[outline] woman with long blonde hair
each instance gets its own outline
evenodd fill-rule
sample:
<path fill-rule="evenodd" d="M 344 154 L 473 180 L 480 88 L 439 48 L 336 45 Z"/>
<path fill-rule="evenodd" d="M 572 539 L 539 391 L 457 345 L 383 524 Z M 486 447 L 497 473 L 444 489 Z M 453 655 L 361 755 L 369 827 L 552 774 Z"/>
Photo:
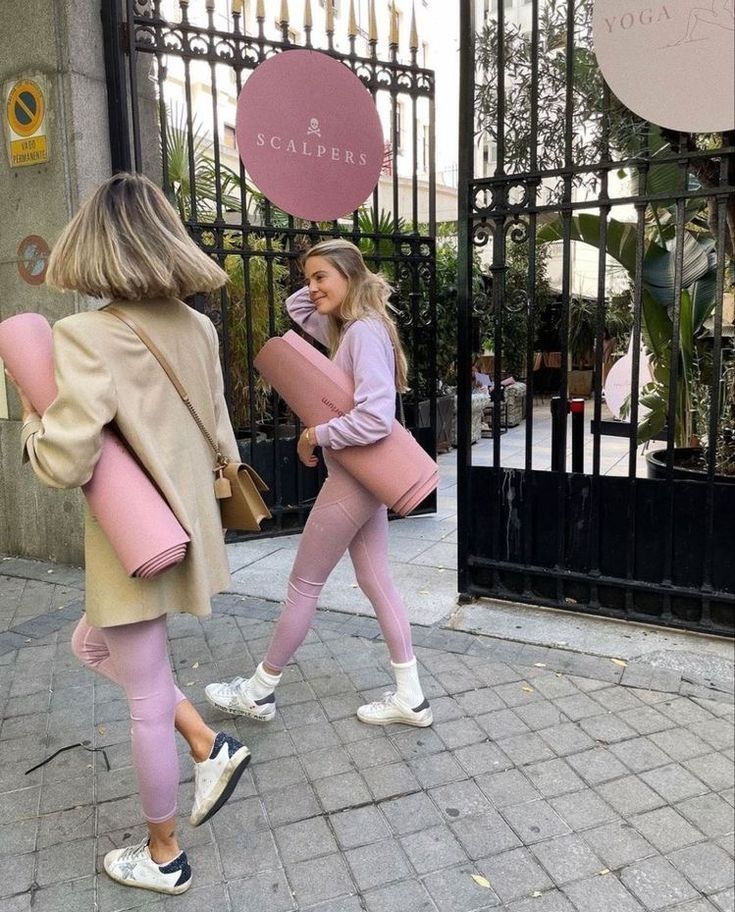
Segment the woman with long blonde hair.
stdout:
<path fill-rule="evenodd" d="M 275 717 L 275 690 L 283 669 L 307 634 L 315 612 L 317 599 L 329 575 L 348 548 L 359 586 L 371 602 L 389 650 L 397 687 L 381 700 L 359 707 L 357 717 L 365 723 L 383 725 L 398 722 L 421 727 L 432 724 L 432 712 L 420 685 L 405 605 L 393 582 L 388 561 L 388 509 L 346 472 L 330 455 L 331 450 L 372 444 L 390 433 L 395 415 L 396 391 L 406 389 L 407 363 L 388 304 L 391 289 L 384 277 L 369 271 L 357 246 L 339 238 L 319 243 L 308 251 L 303 262 L 307 285 L 288 299 L 287 308 L 291 317 L 316 340 L 328 346 L 335 362 L 354 380 L 354 407 L 349 413 L 303 431 L 298 443 L 298 456 L 307 467 L 316 467 L 315 446 L 321 446 L 329 473 L 312 509 L 303 532 L 289 581 L 286 603 L 265 656 L 251 677 L 211 684 L 205 689 L 208 702 L 228 713 L 266 721 Z"/>
<path fill-rule="evenodd" d="M 159 362 L 128 325 L 103 310 L 69 315 L 54 325 L 54 360 L 58 393 L 42 417 L 22 395 L 24 451 L 38 477 L 49 486 L 71 488 L 87 484 L 101 453 L 103 428 L 112 421 L 148 472 L 191 539 L 183 563 L 152 579 L 130 578 L 89 509 L 85 514 L 85 611 L 73 634 L 71 648 L 83 664 L 121 686 L 129 702 L 133 760 L 148 834 L 137 844 L 113 849 L 103 858 L 106 873 L 121 884 L 171 894 L 184 893 L 192 883 L 192 872 L 177 839 L 175 818 L 179 777 L 175 729 L 187 740 L 194 762 L 194 804 L 189 822 L 195 827 L 205 822 L 226 802 L 251 756 L 247 748 L 228 734 L 211 730 L 175 683 L 168 653 L 166 618 L 169 613 L 210 614 L 210 596 L 227 587 L 229 572 L 219 509 L 213 493 L 212 453 Z M 120 173 L 105 181 L 81 208 L 56 242 L 48 267 L 47 283 L 113 303 L 119 311 L 145 330 L 175 368 L 202 420 L 213 432 L 225 457 L 238 460 L 238 450 L 224 398 L 217 334 L 212 322 L 183 303 L 181 298 L 222 287 L 228 276 L 192 242 L 162 191 L 142 175 Z"/>

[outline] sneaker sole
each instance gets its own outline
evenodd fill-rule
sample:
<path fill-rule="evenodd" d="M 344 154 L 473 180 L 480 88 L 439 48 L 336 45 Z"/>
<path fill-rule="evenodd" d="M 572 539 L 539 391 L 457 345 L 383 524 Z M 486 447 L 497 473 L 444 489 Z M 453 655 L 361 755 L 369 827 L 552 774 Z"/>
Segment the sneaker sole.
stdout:
<path fill-rule="evenodd" d="M 428 717 L 410 718 L 402 716 L 386 719 L 379 719 L 364 717 L 358 711 L 356 714 L 359 721 L 365 724 L 377 725 L 381 726 L 393 724 L 404 724 L 416 727 L 428 727 L 432 725 L 433 721 L 433 717 L 430 713 Z"/>
<path fill-rule="evenodd" d="M 233 716 L 243 716 L 257 721 L 266 722 L 271 721 L 276 715 L 275 706 L 270 713 L 266 715 L 256 713 L 242 709 L 233 709 L 219 703 L 208 695 L 205 690 L 205 698 L 210 705 L 227 714 Z"/>
<path fill-rule="evenodd" d="M 187 891 L 191 885 L 193 877 L 191 877 L 182 885 L 170 888 L 158 887 L 129 880 L 120 877 L 110 871 L 105 862 L 104 867 L 105 872 L 110 879 L 122 885 L 129 887 L 142 889 L 167 895 L 179 895 Z"/>
<path fill-rule="evenodd" d="M 251 759 L 251 755 L 247 747 L 243 746 L 231 757 L 220 778 L 221 788 L 214 796 L 212 805 L 200 818 L 192 814 L 189 822 L 192 827 L 200 826 L 209 820 L 229 799 L 237 785 L 241 776 Z"/>

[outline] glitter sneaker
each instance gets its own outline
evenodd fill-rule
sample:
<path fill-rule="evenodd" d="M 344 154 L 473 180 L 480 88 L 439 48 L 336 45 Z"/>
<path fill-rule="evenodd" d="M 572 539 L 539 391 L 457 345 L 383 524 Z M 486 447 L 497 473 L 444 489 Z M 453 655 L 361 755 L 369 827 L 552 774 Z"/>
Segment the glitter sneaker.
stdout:
<path fill-rule="evenodd" d="M 429 727 L 433 721 L 433 716 L 428 700 L 424 699 L 422 703 L 413 709 L 401 700 L 396 693 L 388 692 L 383 695 L 382 700 L 372 702 L 359 707 L 357 711 L 357 718 L 364 723 L 376 725 L 385 725 L 395 723 L 401 723 L 419 727 Z"/>
<path fill-rule="evenodd" d="M 248 692 L 249 679 L 237 677 L 229 682 L 207 684 L 205 691 L 205 695 L 208 702 L 215 707 L 231 715 L 244 716 L 261 721 L 269 721 L 275 717 L 275 696 L 273 692 L 260 699 L 254 699 Z"/>
<path fill-rule="evenodd" d="M 216 736 L 212 750 L 208 759 L 194 764 L 195 795 L 190 821 L 191 825 L 195 827 L 201 825 L 213 816 L 229 799 L 251 758 L 250 752 L 247 747 L 231 736 L 220 731 Z"/>
<path fill-rule="evenodd" d="M 147 838 L 135 845 L 110 851 L 104 856 L 104 869 L 110 878 L 123 885 L 168 894 L 182 894 L 191 886 L 192 874 L 186 855 L 183 851 L 171 861 L 161 865 L 157 864 L 151 857 Z"/>

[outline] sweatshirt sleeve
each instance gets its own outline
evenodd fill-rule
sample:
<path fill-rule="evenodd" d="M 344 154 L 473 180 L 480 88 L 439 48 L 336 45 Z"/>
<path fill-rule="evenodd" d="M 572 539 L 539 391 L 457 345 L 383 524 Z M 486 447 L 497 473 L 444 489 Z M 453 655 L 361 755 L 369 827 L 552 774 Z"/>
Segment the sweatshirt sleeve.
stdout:
<path fill-rule="evenodd" d="M 385 330 L 376 320 L 359 320 L 352 323 L 341 344 L 348 346 L 348 354 L 351 359 L 354 383 L 354 406 L 351 411 L 315 428 L 316 441 L 320 446 L 334 449 L 371 444 L 388 435 L 392 428 L 395 415 L 395 403 L 394 354 Z"/>
<path fill-rule="evenodd" d="M 303 287 L 289 297 L 286 301 L 286 307 L 290 318 L 317 341 L 326 346 L 329 344 L 328 331 L 328 317 L 318 313 L 312 301 L 307 287 Z"/>
<path fill-rule="evenodd" d="M 25 459 L 29 460 L 35 473 L 41 481 L 52 487 L 71 488 L 83 485 L 90 479 L 101 452 L 103 428 L 113 419 L 117 411 L 117 396 L 110 372 L 90 340 L 77 328 L 76 332 L 63 320 L 54 325 L 54 359 L 57 396 L 40 420 L 32 419 L 23 427 L 21 438 Z"/>
<path fill-rule="evenodd" d="M 240 458 L 238 445 L 230 419 L 224 392 L 224 383 L 219 353 L 219 342 L 216 329 L 210 320 L 207 320 L 210 343 L 212 351 L 212 367 L 210 380 L 214 405 L 216 425 L 216 439 L 223 455 L 231 460 L 239 462 Z"/>

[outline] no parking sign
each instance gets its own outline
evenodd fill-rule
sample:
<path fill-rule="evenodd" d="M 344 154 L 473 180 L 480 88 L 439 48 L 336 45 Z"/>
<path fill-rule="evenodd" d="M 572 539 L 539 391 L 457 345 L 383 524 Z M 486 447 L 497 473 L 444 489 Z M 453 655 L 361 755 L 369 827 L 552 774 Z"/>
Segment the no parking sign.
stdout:
<path fill-rule="evenodd" d="M 49 153 L 46 127 L 47 99 L 46 81 L 43 76 L 35 76 L 31 78 L 14 79 L 6 83 L 4 95 L 5 106 L 5 123 L 8 140 L 8 154 L 11 167 L 21 167 L 42 164 L 48 161 Z"/>

